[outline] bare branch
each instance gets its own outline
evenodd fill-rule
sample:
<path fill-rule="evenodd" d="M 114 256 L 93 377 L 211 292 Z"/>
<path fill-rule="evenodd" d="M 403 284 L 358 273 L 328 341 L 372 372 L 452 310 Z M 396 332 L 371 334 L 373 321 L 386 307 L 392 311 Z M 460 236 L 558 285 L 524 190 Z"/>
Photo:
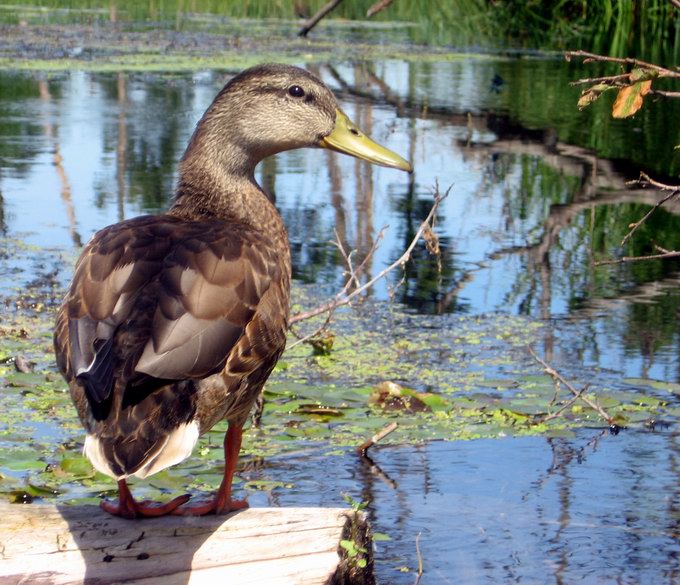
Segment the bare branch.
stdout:
<path fill-rule="evenodd" d="M 366 16 L 368 18 L 370 18 L 376 14 L 390 6 L 394 0 L 379 0 L 368 9 Z"/>
<path fill-rule="evenodd" d="M 611 265 L 644 261 L 660 259 L 680 258 L 680 251 L 668 251 L 663 253 L 644 256 L 624 256 L 624 257 L 612 260 L 603 260 L 594 262 L 594 266 Z"/>
<path fill-rule="evenodd" d="M 415 540 L 416 552 L 418 561 L 418 565 L 417 578 L 414 585 L 419 585 L 422 576 L 424 571 L 423 564 L 423 559 L 419 544 L 419 541 L 421 536 L 421 532 L 419 532 Z"/>
<path fill-rule="evenodd" d="M 333 312 L 339 307 L 349 304 L 353 299 L 367 290 L 393 270 L 398 267 L 402 267 L 410 260 L 412 253 L 418 242 L 425 233 L 432 229 L 432 223 L 435 218 L 437 210 L 442 201 L 447 197 L 450 191 L 450 186 L 444 194 L 440 194 L 437 187 L 435 190 L 434 203 L 429 213 L 418 229 L 411 242 L 404 252 L 398 259 L 361 286 L 355 289 L 350 293 L 347 285 L 337 294 L 331 300 L 317 308 L 302 312 L 292 316 L 289 321 L 289 326 L 301 321 L 328 312 Z M 360 267 L 363 267 L 364 263 L 363 261 Z"/>
<path fill-rule="evenodd" d="M 307 335 L 300 337 L 293 329 L 291 325 L 289 329 L 298 339 L 292 344 L 286 347 L 285 351 L 289 351 L 300 344 L 305 343 L 316 337 L 326 330 L 330 324 L 334 310 L 329 310 L 325 321 L 323 324 Z"/>
<path fill-rule="evenodd" d="M 643 172 L 640 172 L 640 177 L 635 180 L 629 181 L 625 184 L 630 185 L 638 185 L 643 186 L 651 185 L 659 189 L 667 191 L 672 191 L 676 192 L 680 191 L 680 185 L 670 185 L 659 182 L 653 179 Z"/>
<path fill-rule="evenodd" d="M 570 85 L 575 86 L 579 85 L 590 84 L 605 83 L 613 85 L 618 82 L 625 84 L 629 83 L 630 77 L 628 73 L 624 74 L 591 78 L 585 78 L 570 82 Z"/>
<path fill-rule="evenodd" d="M 363 443 L 356 449 L 360 456 L 366 456 L 368 449 L 372 446 L 377 443 L 395 430 L 398 426 L 398 422 L 392 422 L 382 429 L 381 431 L 374 435 Z"/>
<path fill-rule="evenodd" d="M 680 98 L 680 92 L 674 91 L 667 91 L 650 89 L 649 94 L 652 95 L 658 95 L 663 97 L 672 98 Z"/>
<path fill-rule="evenodd" d="M 608 62 L 627 65 L 633 65 L 638 67 L 652 70 L 657 72 L 660 77 L 667 77 L 680 78 L 680 72 L 671 70 L 657 65 L 640 60 L 631 58 L 618 58 L 601 55 L 579 50 L 580 51 L 569 51 L 565 53 L 566 60 L 571 60 L 572 57 L 583 58 L 585 63 L 592 62 Z"/>
<path fill-rule="evenodd" d="M 342 0 L 331 0 L 318 11 L 313 17 L 308 20 L 298 33 L 298 36 L 305 37 L 318 23 L 322 19 L 342 2 Z"/>
<path fill-rule="evenodd" d="M 571 398 L 556 411 L 554 412 L 538 418 L 539 422 L 546 422 L 553 419 L 557 418 L 562 415 L 562 413 L 572 406 L 574 403 L 580 399 L 582 395 L 587 389 L 589 385 L 586 385 L 574 396 Z M 557 383 L 558 387 L 559 389 L 559 383 Z"/>
<path fill-rule="evenodd" d="M 680 194 L 680 187 L 673 187 L 659 183 L 653 180 L 644 173 L 641 172 L 639 180 L 629 182 L 626 184 L 637 184 L 641 185 L 650 184 L 664 190 L 668 190 L 672 189 L 671 193 L 659 201 L 638 221 L 632 224 L 632 228 L 621 241 L 621 246 L 623 246 L 632 236 L 637 230 L 654 212 L 666 202 L 675 198 Z"/>
<path fill-rule="evenodd" d="M 368 262 L 378 248 L 380 243 L 384 237 L 385 232 L 389 226 L 383 226 L 375 238 L 371 247 L 358 267 L 353 268 L 351 257 L 353 252 L 347 253 L 344 248 L 336 232 L 336 240 L 334 243 L 338 248 L 343 256 L 348 269 L 348 280 L 340 294 L 347 294 L 353 282 L 356 288 L 361 287 L 358 277 L 364 270 Z"/>
<path fill-rule="evenodd" d="M 583 401 L 594 410 L 611 426 L 615 424 L 613 418 L 609 416 L 601 406 L 591 399 L 584 395 L 585 388 L 580 391 L 576 390 L 573 385 L 554 369 L 537 355 L 531 346 L 528 346 L 528 351 L 532 356 L 544 369 L 544 371 L 554 379 L 558 381 L 562 384 L 577 398 Z"/>

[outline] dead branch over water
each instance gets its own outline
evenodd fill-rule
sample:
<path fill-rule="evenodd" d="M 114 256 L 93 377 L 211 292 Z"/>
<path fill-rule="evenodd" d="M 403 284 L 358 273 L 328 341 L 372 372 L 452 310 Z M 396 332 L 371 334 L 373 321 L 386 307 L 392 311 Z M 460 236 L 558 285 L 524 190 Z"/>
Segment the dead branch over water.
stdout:
<path fill-rule="evenodd" d="M 305 37 L 323 18 L 340 4 L 343 0 L 332 0 L 325 5 L 314 15 L 308 20 L 298 33 L 298 36 Z"/>
<path fill-rule="evenodd" d="M 671 191 L 671 193 L 656 203 L 648 213 L 641 219 L 631 225 L 631 229 L 622 240 L 621 245 L 622 246 L 626 243 L 635 232 L 657 209 L 667 202 L 677 198 L 680 193 L 680 186 L 675 185 L 675 186 L 664 184 L 654 180 L 645 173 L 641 171 L 640 176 L 637 180 L 628 182 L 627 185 L 638 185 L 643 187 L 649 185 L 665 191 Z"/>
<path fill-rule="evenodd" d="M 341 291 L 336 294 L 331 300 L 316 308 L 293 315 L 289 321 L 289 326 L 312 317 L 326 313 L 331 315 L 337 308 L 350 304 L 352 300 L 366 291 L 396 268 L 405 266 L 410 259 L 413 251 L 421 238 L 431 241 L 437 237 L 433 230 L 436 213 L 441 203 L 449 194 L 450 188 L 442 195 L 435 186 L 434 202 L 430 211 L 419 227 L 410 244 L 399 258 L 361 286 L 357 286 L 359 282 L 359 275 L 366 265 L 369 257 L 373 255 L 381 238 L 385 227 L 379 234 L 364 260 L 355 268 L 351 261 L 352 253 L 347 253 L 339 241 L 334 242 L 341 251 L 346 262 L 347 282 Z M 432 243 L 427 247 L 432 250 Z"/>
<path fill-rule="evenodd" d="M 657 72 L 660 77 L 665 77 L 680 78 L 680 72 L 676 71 L 651 63 L 637 59 L 629 58 L 619 58 L 601 55 L 580 50 L 578 51 L 569 51 L 564 54 L 568 62 L 573 58 L 582 58 L 584 63 L 597 62 L 606 62 L 639 67 Z M 572 82 L 572 85 L 577 85 L 598 82 L 603 82 L 607 80 L 614 82 L 621 80 L 629 80 L 628 74 L 589 79 L 583 79 Z"/>
<path fill-rule="evenodd" d="M 374 435 L 363 443 L 357 448 L 357 452 L 362 456 L 367 456 L 368 449 L 380 441 L 399 427 L 397 422 L 392 422 L 385 427 L 379 432 Z"/>

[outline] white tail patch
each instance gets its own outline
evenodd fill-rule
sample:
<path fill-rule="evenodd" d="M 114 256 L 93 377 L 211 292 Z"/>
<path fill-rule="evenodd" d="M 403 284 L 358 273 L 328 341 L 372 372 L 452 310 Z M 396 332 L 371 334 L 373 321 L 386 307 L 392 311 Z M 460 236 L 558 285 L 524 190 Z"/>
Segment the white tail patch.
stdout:
<path fill-rule="evenodd" d="M 196 421 L 179 426 L 168 435 L 162 445 L 133 475 L 142 478 L 152 475 L 185 459 L 190 455 L 199 437 L 199 429 Z M 83 452 L 91 462 L 96 470 L 118 480 L 126 478 L 130 474 L 125 474 L 118 476 L 113 472 L 109 463 L 102 451 L 100 442 L 96 436 L 88 434 L 85 440 Z"/>
<path fill-rule="evenodd" d="M 133 474 L 140 478 L 144 478 L 182 461 L 190 455 L 199 437 L 199 430 L 197 422 L 191 422 L 179 426 L 169 434 L 164 446 L 159 450 L 157 454 L 138 470 Z"/>
<path fill-rule="evenodd" d="M 112 470 L 106 458 L 104 457 L 99 440 L 96 436 L 87 434 L 85 440 L 83 450 L 84 455 L 89 459 L 96 470 L 109 476 L 117 480 L 122 479 L 127 476 L 123 475 L 118 477 Z"/>

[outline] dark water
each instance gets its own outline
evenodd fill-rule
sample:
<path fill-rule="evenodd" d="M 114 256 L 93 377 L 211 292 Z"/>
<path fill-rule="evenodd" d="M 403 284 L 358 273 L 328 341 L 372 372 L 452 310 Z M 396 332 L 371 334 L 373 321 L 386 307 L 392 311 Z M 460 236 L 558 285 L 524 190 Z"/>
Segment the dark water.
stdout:
<path fill-rule="evenodd" d="M 593 268 L 592 259 L 652 252 L 653 240 L 668 249 L 680 249 L 679 204 L 658 211 L 625 251 L 618 248 L 628 225 L 646 212 L 655 200 L 653 192 L 624 187 L 642 168 L 663 179 L 679 172 L 674 147 L 679 107 L 653 102 L 631 121 L 611 121 L 604 104 L 582 114 L 574 107 L 579 92 L 567 84 L 581 73 L 558 60 L 469 58 L 444 62 L 408 63 L 398 61 L 313 68 L 337 91 L 348 114 L 375 139 L 414 161 L 413 177 L 318 150 L 288 152 L 262 164 L 257 177 L 274 198 L 289 228 L 297 279 L 331 293 L 341 284 L 342 265 L 330 242 L 334 228 L 347 246 L 365 255 L 383 224 L 391 226 L 369 268 L 373 275 L 399 256 L 430 207 L 433 187 L 452 188 L 436 221 L 443 249 L 442 275 L 420 247 L 395 298 L 411 313 L 486 315 L 496 312 L 525 315 L 550 323 L 550 334 L 540 339 L 541 349 L 582 380 L 603 375 L 615 386 L 623 377 L 680 382 L 680 266 L 675 262 Z M 377 544 L 377 571 L 383 583 L 413 583 L 416 566 L 415 537 L 420 536 L 426 583 L 574 583 L 673 583 L 678 581 L 678 476 L 677 443 L 673 427 L 654 431 L 634 430 L 612 437 L 598 429 L 580 431 L 575 437 L 503 439 L 376 448 L 374 457 L 383 474 L 362 465 L 353 455 L 326 457 L 320 449 L 267 459 L 264 468 L 247 473 L 247 478 L 292 482 L 295 488 L 252 493 L 250 505 L 342 505 L 341 490 L 368 501 L 373 527 L 394 540 Z M 0 77 L 0 227 L 6 237 L 71 258 L 95 230 L 121 219 L 166 208 L 172 190 L 175 166 L 198 118 L 229 75 L 218 71 L 187 74 L 2 73 Z M 0 287 L 4 292 L 23 285 L 10 254 L 3 262 Z M 380 300 L 388 297 L 385 283 L 371 293 Z"/>

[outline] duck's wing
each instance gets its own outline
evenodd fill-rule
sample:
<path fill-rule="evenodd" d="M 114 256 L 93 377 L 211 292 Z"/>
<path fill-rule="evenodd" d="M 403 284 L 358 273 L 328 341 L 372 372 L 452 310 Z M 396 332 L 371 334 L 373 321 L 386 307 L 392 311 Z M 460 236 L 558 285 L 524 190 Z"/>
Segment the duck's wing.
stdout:
<path fill-rule="evenodd" d="M 203 378 L 223 368 L 234 346 L 257 311 L 263 297 L 273 282 L 279 282 L 281 273 L 275 251 L 264 237 L 246 229 L 213 220 L 185 222 L 169 216 L 152 216 L 126 221 L 98 232 L 85 249 L 77 265 L 72 284 L 58 318 L 55 343 L 59 367 L 68 380 L 81 382 L 88 400 L 93 407 L 108 400 L 116 379 L 124 379 L 127 394 L 155 379 L 161 381 Z"/>

